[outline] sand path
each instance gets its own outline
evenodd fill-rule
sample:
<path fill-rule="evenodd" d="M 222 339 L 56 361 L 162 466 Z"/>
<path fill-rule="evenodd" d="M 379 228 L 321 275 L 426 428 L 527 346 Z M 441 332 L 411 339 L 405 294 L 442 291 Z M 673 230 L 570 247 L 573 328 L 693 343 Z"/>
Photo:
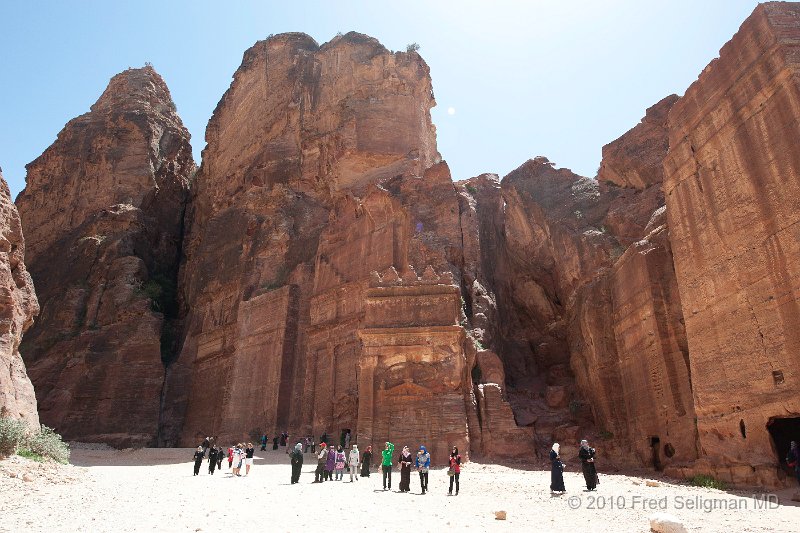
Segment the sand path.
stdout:
<path fill-rule="evenodd" d="M 0 494 L 0 531 L 91 531 L 314 531 L 319 529 L 389 531 L 491 530 L 496 531 L 649 531 L 648 517 L 656 511 L 646 507 L 666 505 L 666 511 L 680 518 L 690 531 L 800 531 L 800 508 L 790 502 L 791 490 L 778 494 L 781 503 L 755 510 L 757 501 L 743 493 L 725 492 L 659 481 L 659 487 L 647 487 L 643 478 L 632 475 L 602 475 L 598 493 L 585 493 L 580 473 L 565 472 L 567 495 L 550 497 L 548 471 L 516 469 L 503 466 L 471 463 L 464 468 L 460 496 L 447 497 L 447 475 L 442 468 L 430 473 L 430 494 L 420 496 L 418 477 L 412 472 L 412 494 L 396 493 L 400 473 L 393 474 L 393 492 L 382 492 L 380 474 L 350 484 L 347 475 L 344 482 L 312 483 L 315 463 L 308 453 L 299 485 L 290 486 L 288 456 L 282 451 L 258 452 L 250 477 L 231 477 L 224 460 L 222 474 L 209 475 L 205 462 L 199 477 L 192 476 L 191 449 L 92 450 L 74 449 L 71 466 L 58 475 L 33 473 L 33 482 L 10 477 L 7 472 L 26 468 L 21 462 L 0 465 Z M 688 502 L 705 507 L 721 500 L 748 509 L 728 510 L 679 509 Z M 494 511 L 507 511 L 507 521 L 495 520 Z"/>

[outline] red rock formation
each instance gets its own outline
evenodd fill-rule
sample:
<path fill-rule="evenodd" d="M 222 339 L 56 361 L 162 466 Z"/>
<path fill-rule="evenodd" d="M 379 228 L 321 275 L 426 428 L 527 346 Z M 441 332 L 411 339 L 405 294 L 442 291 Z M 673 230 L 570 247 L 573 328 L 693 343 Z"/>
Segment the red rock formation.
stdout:
<path fill-rule="evenodd" d="M 283 395 L 273 388 L 268 412 L 252 407 L 248 426 L 238 431 L 299 427 L 303 405 L 291 392 L 303 390 L 305 379 L 303 365 L 311 294 L 320 274 L 316 274 L 317 252 L 320 236 L 339 197 L 376 181 L 405 173 L 421 174 L 437 156 L 429 111 L 433 103 L 427 66 L 416 53 L 391 53 L 373 39 L 352 32 L 320 47 L 305 34 L 283 34 L 258 43 L 245 53 L 243 63 L 209 123 L 203 166 L 196 181 L 191 209 L 187 219 L 186 262 L 182 272 L 182 294 L 188 314 L 183 354 L 169 372 L 165 420 L 178 426 L 164 428 L 166 442 L 192 442 L 206 431 L 222 432 L 222 414 L 218 409 L 230 392 L 232 360 L 239 351 L 238 330 L 241 303 L 287 285 L 294 286 L 295 305 L 281 307 L 288 314 L 274 319 L 304 332 L 285 347 L 263 339 L 260 355 L 265 359 L 283 359 L 271 367 L 287 373 L 270 378 L 285 387 Z"/>
<path fill-rule="evenodd" d="M 798 126 L 800 91 L 800 4 L 776 2 L 760 5 L 669 113 L 669 154 L 664 165 L 668 223 L 688 340 L 692 381 L 701 453 L 705 458 L 691 471 L 709 473 L 732 483 L 767 485 L 776 483 L 777 463 L 782 460 L 792 431 L 769 434 L 785 424 L 797 431 L 800 408 L 798 367 L 800 350 L 800 233 L 800 130 Z"/>
<path fill-rule="evenodd" d="M 627 187 L 642 190 L 652 185 L 660 185 L 663 181 L 663 161 L 668 149 L 667 114 L 678 99 L 678 95 L 669 95 L 649 108 L 640 123 L 618 139 L 604 146 L 602 150 L 602 159 L 597 178 L 600 182 L 607 182 L 622 187 Z"/>
<path fill-rule="evenodd" d="M 400 443 L 427 443 L 436 463 L 444 464 L 451 446 L 455 445 L 466 452 L 469 448 L 467 418 L 469 382 L 466 357 L 464 353 L 465 331 L 458 323 L 461 312 L 459 288 L 452 284 L 452 274 L 439 276 L 430 267 L 420 279 L 410 268 L 400 278 L 391 266 L 381 278 L 376 272 L 366 292 L 364 326 L 357 331 L 363 347 L 357 351 L 358 371 L 349 371 L 356 384 L 358 437 L 374 446 L 385 441 Z M 339 375 L 335 372 L 333 381 L 338 382 Z M 322 419 L 323 428 L 330 422 Z M 324 396 L 322 404 L 330 398 Z"/>
<path fill-rule="evenodd" d="M 8 186 L 0 170 L 0 288 L 0 365 L 0 416 L 23 420 L 32 428 L 39 429 L 39 419 L 33 386 L 27 374 L 24 362 L 19 352 L 19 346 L 23 335 L 33 323 L 34 317 L 40 312 L 31 278 L 26 269 L 25 262 L 25 246 L 19 214 L 11 199 Z"/>
<path fill-rule="evenodd" d="M 604 226 L 617 240 L 619 246 L 628 248 L 609 269 L 597 276 L 579 292 L 570 318 L 572 366 L 582 393 L 592 407 L 595 421 L 606 438 L 615 437 L 613 442 L 606 443 L 619 462 L 658 467 L 689 462 L 697 457 L 697 443 L 685 331 L 668 237 L 661 185 L 663 177 L 662 164 L 667 151 L 666 114 L 676 101 L 676 97 L 668 97 L 649 109 L 642 122 L 603 150 L 604 158 L 598 178 L 601 182 L 601 195 L 616 191 L 604 219 Z M 626 186 L 624 190 L 616 189 L 614 182 Z"/>
<path fill-rule="evenodd" d="M 41 318 L 26 337 L 22 350 L 37 394 L 42 422 L 57 429 L 64 437 L 122 445 L 154 444 L 157 435 L 164 362 L 169 359 L 173 334 L 170 320 L 176 317 L 174 295 L 181 236 L 181 220 L 190 177 L 194 170 L 188 133 L 178 117 L 165 83 L 151 67 L 128 70 L 114 77 L 91 111 L 69 122 L 49 149 L 28 166 L 27 186 L 16 200 L 24 225 L 31 236 L 29 263 L 42 305 Z"/>
<path fill-rule="evenodd" d="M 161 400 L 160 443 L 192 445 L 210 433 L 227 440 L 286 430 L 295 435 L 350 430 L 360 445 L 424 440 L 440 463 L 450 444 L 490 457 L 531 456 L 557 440 L 568 458 L 583 435 L 598 440 L 603 464 L 662 467 L 674 475 L 708 473 L 737 484 L 777 485 L 782 475 L 776 467 L 792 431 L 800 431 L 797 368 L 800 278 L 798 115 L 800 50 L 800 5 L 771 3 L 760 6 L 681 100 L 671 95 L 649 109 L 639 125 L 605 147 L 597 180 L 582 177 L 536 157 L 500 180 L 487 174 L 453 185 L 447 165 L 440 161 L 429 111 L 434 104 L 428 67 L 416 52 L 392 53 L 371 38 L 353 32 L 320 46 L 305 34 L 283 34 L 255 44 L 248 52 L 208 126 L 203 164 L 188 208 L 179 289 L 182 323 L 166 321 L 184 327 L 179 357 L 169 362 L 165 382 L 158 350 L 170 345 L 162 314 L 152 311 L 151 288 L 169 292 L 176 268 L 182 198 L 191 164 L 186 136 L 161 80 L 151 70 L 132 71 L 115 78 L 92 112 L 69 123 L 53 146 L 29 167 L 29 185 L 18 200 L 24 224 L 31 227 L 30 269 L 41 288 L 44 313 L 22 346 L 46 422 L 83 439 L 152 443 Z M 17 339 L 25 317 L 11 325 L 9 343 Z"/>
<path fill-rule="evenodd" d="M 611 264 L 618 245 L 613 237 L 603 231 L 602 223 L 610 201 L 621 193 L 615 190 L 602 197 L 596 181 L 578 176 L 565 169 L 556 169 L 543 157 L 528 162 L 504 178 L 501 185 L 494 176 L 486 175 L 460 183 L 462 229 L 464 245 L 464 287 L 466 320 L 477 339 L 497 353 L 505 370 L 502 381 L 494 382 L 508 390 L 494 392 L 492 386 L 478 386 L 475 396 L 491 405 L 493 396 L 507 397 L 514 407 L 517 424 L 533 427 L 537 451 L 547 450 L 554 439 L 592 426 L 590 410 L 581 408 L 573 377 L 569 371 L 570 356 L 568 315 L 578 290 Z M 490 439 L 495 443 L 507 442 L 507 446 L 524 449 L 512 434 L 519 434 L 519 428 L 506 428 L 506 438 Z"/>
<path fill-rule="evenodd" d="M 580 291 L 571 319 L 572 366 L 581 391 L 592 407 L 595 420 L 605 438 L 615 437 L 613 454 L 619 463 L 660 467 L 694 460 L 697 456 L 697 441 L 686 338 L 663 208 L 654 217 L 650 232 L 642 239 L 630 246 L 609 271 Z"/>
<path fill-rule="evenodd" d="M 661 466 L 696 459 L 697 450 L 686 341 L 664 215 L 659 166 L 666 154 L 665 114 L 676 99 L 671 96 L 650 109 L 642 123 L 606 148 L 603 167 L 629 189 L 608 182 L 602 173 L 600 183 L 554 167 L 543 157 L 528 162 L 498 183 L 495 177 L 483 176 L 460 183 L 464 243 L 464 284 L 467 297 L 466 314 L 475 335 L 498 352 L 509 375 L 509 394 L 519 424 L 534 426 L 537 447 L 545 450 L 554 439 L 573 447 L 579 434 L 610 439 L 602 443 L 605 458 L 620 464 Z M 651 436 L 660 443 L 651 447 Z"/>
<path fill-rule="evenodd" d="M 186 318 L 186 336 L 180 358 L 170 367 L 166 388 L 164 442 L 192 444 L 207 433 L 237 439 L 260 431 L 338 434 L 347 428 L 363 444 L 400 436 L 439 439 L 441 462 L 449 441 L 468 447 L 467 419 L 478 420 L 465 352 L 457 285 L 432 283 L 443 275 L 459 280 L 463 257 L 458 198 L 445 163 L 439 163 L 429 109 L 434 104 L 427 64 L 415 53 L 391 53 L 371 38 L 352 32 L 320 47 L 306 35 L 285 33 L 251 47 L 209 124 L 203 166 L 198 175 L 189 214 L 185 264 L 181 276 Z M 370 314 L 382 288 L 370 286 L 373 272 L 397 272 L 397 283 L 407 282 L 409 294 L 395 295 L 397 308 L 390 314 Z M 387 422 L 395 409 L 412 409 L 407 389 L 445 394 L 447 400 L 425 416 L 419 415 L 408 425 Z M 421 368 L 413 358 L 386 367 L 378 353 L 397 353 L 396 340 L 413 338 L 436 347 Z M 390 382 L 399 367 L 411 372 L 401 389 L 379 389 L 386 373 Z M 455 307 L 445 324 L 435 311 L 443 293 Z M 370 383 L 359 379 L 359 368 L 370 368 L 377 374 Z M 389 317 L 386 334 L 374 324 Z"/>

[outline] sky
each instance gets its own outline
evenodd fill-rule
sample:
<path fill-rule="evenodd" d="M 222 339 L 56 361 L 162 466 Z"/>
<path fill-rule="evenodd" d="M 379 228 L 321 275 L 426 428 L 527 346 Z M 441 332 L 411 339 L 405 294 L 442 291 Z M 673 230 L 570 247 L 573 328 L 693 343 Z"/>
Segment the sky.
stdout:
<path fill-rule="evenodd" d="M 115 73 L 150 62 L 167 82 L 181 118 L 191 134 L 195 159 L 199 164 L 207 121 L 240 64 L 245 50 L 268 35 L 291 31 L 305 32 L 322 44 L 340 32 L 357 31 L 375 37 L 391 50 L 405 50 L 408 44 L 416 42 L 431 71 L 437 106 L 432 111 L 441 153 L 457 181 L 489 171 L 503 176 L 530 158 L 543 154 L 557 165 L 590 177 L 596 174 L 603 147 L 637 124 L 647 108 L 669 94 L 682 94 L 755 8 L 756 1 L 742 0 L 469 1 L 403 0 L 385 1 L 263 1 L 158 0 L 123 1 L 75 0 L 46 1 L 4 0 L 0 5 L 0 166 L 14 196 L 25 186 L 25 165 L 43 153 L 69 119 L 87 112 Z"/>

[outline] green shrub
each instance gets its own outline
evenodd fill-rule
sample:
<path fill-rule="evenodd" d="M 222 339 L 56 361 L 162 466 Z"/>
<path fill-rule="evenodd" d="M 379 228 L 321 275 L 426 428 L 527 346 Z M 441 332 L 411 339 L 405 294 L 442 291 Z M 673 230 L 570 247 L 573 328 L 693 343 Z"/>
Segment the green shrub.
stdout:
<path fill-rule="evenodd" d="M 70 452 L 68 444 L 63 442 L 61 436 L 52 429 L 46 426 L 42 425 L 38 432 L 29 433 L 24 443 L 24 447 L 33 454 L 37 454 L 43 457 L 55 460 L 60 463 L 67 464 L 70 456 Z"/>
<path fill-rule="evenodd" d="M 25 448 L 19 448 L 17 451 L 17 455 L 39 462 L 44 462 L 46 458 L 29 450 Z"/>
<path fill-rule="evenodd" d="M 28 430 L 27 425 L 22 421 L 5 417 L 0 417 L 0 457 L 10 456 L 16 453 L 17 449 L 24 441 Z"/>
<path fill-rule="evenodd" d="M 703 474 L 698 474 L 688 479 L 689 483 L 692 485 L 700 487 L 711 488 L 721 490 L 725 490 L 726 486 L 725 482 L 718 480 L 711 476 Z"/>
<path fill-rule="evenodd" d="M 410 53 L 411 52 L 416 52 L 420 49 L 420 45 L 418 43 L 414 42 L 407 45 L 406 51 Z"/>
<path fill-rule="evenodd" d="M 477 194 L 478 191 L 476 187 L 472 185 L 469 184 L 465 186 L 465 189 L 469 192 L 474 195 Z"/>

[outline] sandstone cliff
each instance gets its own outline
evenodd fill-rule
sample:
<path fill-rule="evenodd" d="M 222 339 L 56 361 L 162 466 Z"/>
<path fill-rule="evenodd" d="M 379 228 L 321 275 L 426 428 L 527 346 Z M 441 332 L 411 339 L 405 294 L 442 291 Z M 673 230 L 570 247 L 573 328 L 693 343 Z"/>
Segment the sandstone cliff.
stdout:
<path fill-rule="evenodd" d="M 440 162 L 429 111 L 434 103 L 428 67 L 417 53 L 392 53 L 370 37 L 350 32 L 320 46 L 305 34 L 282 34 L 258 43 L 249 50 L 207 127 L 207 145 L 187 216 L 186 258 L 181 270 L 181 296 L 186 316 L 186 333 L 180 357 L 168 368 L 162 442 L 192 444 L 207 434 L 239 439 L 258 432 L 337 433 L 349 429 L 361 444 L 400 435 L 437 438 L 436 447 L 454 442 L 468 448 L 467 419 L 477 420 L 478 402 L 473 393 L 466 350 L 469 342 L 459 322 L 462 245 L 458 199 L 447 165 Z M 437 393 L 443 402 L 435 413 L 402 417 L 402 424 L 388 424 L 402 413 L 418 413 L 420 400 Z M 444 322 L 426 309 L 449 309 L 454 303 L 456 312 Z M 397 349 L 411 354 L 416 344 L 420 359 L 397 360 Z"/>
<path fill-rule="evenodd" d="M 641 123 L 605 147 L 597 179 L 581 177 L 538 156 L 502 178 L 489 173 L 454 184 L 438 153 L 429 111 L 434 103 L 428 66 L 416 52 L 392 53 L 371 37 L 349 32 L 321 46 L 304 34 L 282 34 L 257 43 L 248 51 L 207 127 L 203 163 L 186 204 L 186 192 L 193 166 L 185 134 L 162 80 L 149 68 L 117 75 L 91 112 L 69 123 L 55 144 L 29 167 L 28 185 L 17 201 L 30 241 L 29 264 L 43 303 L 42 317 L 22 344 L 44 420 L 69 436 L 118 443 L 193 445 L 209 434 L 228 441 L 287 430 L 293 435 L 351 433 L 361 446 L 390 440 L 427 442 L 439 462 L 453 443 L 472 455 L 532 457 L 559 440 L 566 458 L 585 435 L 599 445 L 603 464 L 654 467 L 682 477 L 703 472 L 737 484 L 779 485 L 785 477 L 779 462 L 800 428 L 796 372 L 799 322 L 798 134 L 800 4 L 761 4 L 682 98 L 671 94 L 647 110 Z M 35 308 L 32 299 L 10 297 L 26 303 L 9 331 L 17 336 Z"/>
<path fill-rule="evenodd" d="M 668 224 L 687 336 L 700 447 L 708 465 L 694 469 L 736 483 L 773 484 L 778 471 L 775 466 L 785 455 L 789 439 L 800 431 L 800 409 L 798 365 L 800 355 L 800 233 L 800 127 L 800 82 L 800 3 L 774 3 L 760 4 L 732 40 L 721 49 L 719 58 L 710 64 L 669 112 L 669 153 L 664 165 Z"/>
<path fill-rule="evenodd" d="M 156 441 L 165 361 L 171 357 L 174 321 L 178 317 L 175 301 L 177 265 L 180 252 L 183 211 L 190 178 L 194 170 L 188 133 L 179 120 L 164 80 L 149 66 L 141 69 L 130 69 L 114 77 L 90 112 L 68 122 L 53 145 L 28 166 L 27 185 L 16 200 L 24 226 L 30 232 L 29 263 L 42 306 L 41 317 L 23 343 L 23 352 L 37 395 L 42 422 L 60 432 L 64 437 L 122 445 L 147 445 Z"/>
<path fill-rule="evenodd" d="M 11 199 L 8 186 L 0 170 L 0 288 L 0 317 L 0 399 L 0 416 L 23 420 L 33 429 L 39 429 L 39 419 L 33 386 L 26 372 L 25 365 L 19 352 L 19 346 L 23 335 L 30 327 L 39 310 L 33 284 L 25 265 L 25 246 L 19 214 Z"/>

